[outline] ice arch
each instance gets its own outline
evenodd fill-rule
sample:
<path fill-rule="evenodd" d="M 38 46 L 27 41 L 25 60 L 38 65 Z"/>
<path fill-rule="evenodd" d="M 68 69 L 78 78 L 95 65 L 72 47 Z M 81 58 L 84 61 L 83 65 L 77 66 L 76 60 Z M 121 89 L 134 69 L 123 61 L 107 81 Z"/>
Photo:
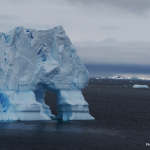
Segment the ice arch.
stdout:
<path fill-rule="evenodd" d="M 46 89 L 57 93 L 57 100 L 58 114 L 57 119 L 68 120 L 89 120 L 94 119 L 89 113 L 88 104 L 82 95 L 81 91 L 88 83 L 88 72 L 79 57 L 77 56 L 75 48 L 70 41 L 70 40 L 61 26 L 59 26 L 49 30 L 42 30 L 38 31 L 24 28 L 22 27 L 18 27 L 11 31 L 7 33 L 0 33 L 0 100 L 1 104 L 0 109 L 0 121 L 19 120 L 50 120 L 51 118 L 55 118 L 55 116 L 51 114 L 49 107 L 44 102 L 44 97 Z"/>

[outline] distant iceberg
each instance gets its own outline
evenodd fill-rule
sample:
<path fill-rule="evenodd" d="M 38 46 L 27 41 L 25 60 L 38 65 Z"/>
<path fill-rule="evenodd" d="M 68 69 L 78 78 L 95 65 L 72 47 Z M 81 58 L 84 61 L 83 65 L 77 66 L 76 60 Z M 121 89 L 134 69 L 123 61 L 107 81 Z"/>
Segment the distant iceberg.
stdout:
<path fill-rule="evenodd" d="M 148 85 L 141 85 L 135 84 L 137 85 L 133 85 L 133 88 L 149 88 Z"/>
<path fill-rule="evenodd" d="M 107 77 L 110 79 L 126 79 L 124 77 L 119 75 L 120 76 Z"/>
<path fill-rule="evenodd" d="M 24 28 L 22 27 L 18 27 L 11 31 L 7 33 L 0 33 L 0 101 L 0 121 L 21 120 L 50 120 L 55 118 L 55 116 L 51 114 L 50 108 L 44 103 L 45 91 L 47 89 L 57 93 L 57 100 L 58 114 L 57 119 L 68 120 L 90 120 L 94 119 L 89 113 L 88 104 L 85 100 L 81 92 L 82 89 L 88 85 L 89 78 L 88 73 L 83 63 L 80 59 L 76 53 L 76 49 L 66 34 L 62 26 L 59 26 L 49 30 L 42 30 L 38 31 Z"/>
<path fill-rule="evenodd" d="M 140 80 L 150 80 L 150 78 L 137 78 Z"/>
<path fill-rule="evenodd" d="M 116 76 L 118 75 L 110 77 L 99 77 L 102 79 L 112 79 L 123 80 L 121 79 L 130 80 L 150 80 L 150 78 L 141 78 L 129 77 L 125 77 L 120 75 Z"/>

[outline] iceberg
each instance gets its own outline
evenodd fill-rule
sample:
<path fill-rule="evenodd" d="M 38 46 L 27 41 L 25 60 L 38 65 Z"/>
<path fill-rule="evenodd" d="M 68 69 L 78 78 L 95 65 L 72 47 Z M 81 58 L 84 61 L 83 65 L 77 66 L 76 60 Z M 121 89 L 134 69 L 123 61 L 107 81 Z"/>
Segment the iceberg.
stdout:
<path fill-rule="evenodd" d="M 107 77 L 110 79 L 126 79 L 124 77 L 119 75 L 120 76 Z"/>
<path fill-rule="evenodd" d="M 138 78 L 138 80 L 150 80 L 150 78 Z"/>
<path fill-rule="evenodd" d="M 132 86 L 134 87 L 132 88 L 149 88 L 148 85 L 141 85 L 136 84 Z"/>
<path fill-rule="evenodd" d="M 65 32 L 62 26 L 59 26 L 49 30 L 38 30 L 27 29 L 22 27 L 18 27 L 7 33 L 0 33 L 0 121 L 8 121 L 19 120 L 23 121 L 32 120 L 49 120 L 53 119 L 70 120 L 92 120 L 94 119 L 89 113 L 88 103 L 85 100 L 81 92 L 81 90 L 87 86 L 89 79 L 88 72 L 85 67 L 83 63 L 80 59 L 76 53 L 76 49 Z M 55 92 L 57 95 L 57 101 L 58 115 L 55 117 L 51 112 L 49 106 L 46 105 L 44 101 L 45 93 L 46 89 Z"/>

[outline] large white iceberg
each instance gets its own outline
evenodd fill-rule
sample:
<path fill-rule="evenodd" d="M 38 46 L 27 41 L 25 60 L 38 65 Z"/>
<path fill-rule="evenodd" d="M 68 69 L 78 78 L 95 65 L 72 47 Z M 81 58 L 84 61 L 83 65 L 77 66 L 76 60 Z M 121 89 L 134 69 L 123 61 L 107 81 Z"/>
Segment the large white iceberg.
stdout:
<path fill-rule="evenodd" d="M 75 48 L 66 34 L 61 25 L 52 29 L 48 30 L 42 30 L 38 31 L 24 28 L 22 27 L 18 27 L 11 31 L 7 33 L 0 33 L 0 121 L 19 120 L 51 120 L 51 118 L 55 118 L 55 116 L 51 114 L 50 108 L 45 104 L 44 99 L 46 89 L 57 93 L 57 98 L 58 114 L 57 119 L 68 120 L 90 120 L 94 119 L 89 113 L 88 104 L 82 95 L 81 90 L 87 85 L 89 80 L 88 73 L 84 65 L 78 56 L 77 56 Z"/>

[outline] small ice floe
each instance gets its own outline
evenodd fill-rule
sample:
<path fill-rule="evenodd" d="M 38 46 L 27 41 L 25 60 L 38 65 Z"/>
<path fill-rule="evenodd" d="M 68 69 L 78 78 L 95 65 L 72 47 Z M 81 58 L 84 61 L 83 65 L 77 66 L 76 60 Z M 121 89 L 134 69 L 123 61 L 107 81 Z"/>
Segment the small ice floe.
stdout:
<path fill-rule="evenodd" d="M 148 85 L 141 85 L 135 84 L 137 85 L 133 85 L 133 88 L 149 88 Z"/>
<path fill-rule="evenodd" d="M 98 79 L 100 78 L 95 78 Z"/>
<path fill-rule="evenodd" d="M 129 81 L 132 82 L 134 81 Z"/>
<path fill-rule="evenodd" d="M 123 87 L 129 87 L 127 85 L 123 85 Z"/>

